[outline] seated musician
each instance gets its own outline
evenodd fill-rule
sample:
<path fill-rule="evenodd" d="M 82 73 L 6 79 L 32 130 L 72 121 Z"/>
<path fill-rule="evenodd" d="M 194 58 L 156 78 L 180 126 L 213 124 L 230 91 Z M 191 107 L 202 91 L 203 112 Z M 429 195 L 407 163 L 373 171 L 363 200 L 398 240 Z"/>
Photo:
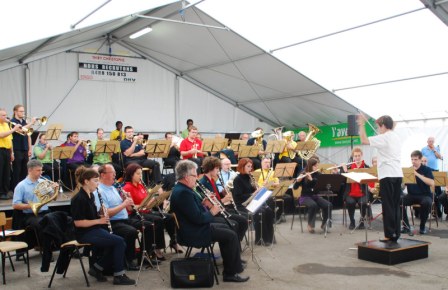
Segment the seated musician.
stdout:
<path fill-rule="evenodd" d="M 221 179 L 218 179 L 216 182 L 218 189 L 219 193 L 223 191 L 225 186 L 228 186 L 229 181 L 231 181 L 231 189 L 233 189 L 233 181 L 236 176 L 237 176 L 237 172 L 233 171 L 231 168 L 231 163 L 230 159 L 226 158 L 225 158 L 221 160 L 221 169 L 219 173 Z M 224 184 L 224 186 L 222 185 L 221 180 Z"/>
<path fill-rule="evenodd" d="M 263 138 L 264 133 L 262 129 L 263 128 L 256 128 L 256 130 L 251 134 L 251 138 L 247 140 L 247 145 L 252 146 L 254 145 L 259 147 L 259 151 L 258 153 L 259 157 L 251 158 L 253 164 L 253 168 L 254 170 L 262 168 L 261 167 L 261 162 L 260 157 L 263 156 L 266 149 L 267 143 Z"/>
<path fill-rule="evenodd" d="M 117 179 L 119 179 L 122 175 L 123 170 L 121 166 L 118 164 L 114 162 L 112 162 L 112 157 L 113 153 L 104 152 L 102 153 L 95 153 L 96 147 L 98 141 L 105 141 L 104 138 L 104 131 L 102 128 L 98 128 L 97 131 L 97 140 L 92 140 L 91 144 L 91 148 L 93 156 L 93 164 L 100 165 L 108 164 L 112 164 L 112 165 L 117 173 Z"/>
<path fill-rule="evenodd" d="M 129 218 L 127 210 L 131 210 L 133 205 L 133 200 L 129 197 L 122 197 L 114 186 L 116 173 L 113 166 L 109 164 L 104 164 L 98 169 L 100 177 L 100 183 L 97 192 L 94 193 L 97 204 L 99 204 L 98 192 L 102 197 L 103 203 L 107 210 L 107 213 L 110 218 L 113 233 L 124 238 L 126 244 L 125 257 L 128 270 L 139 270 L 139 268 L 134 261 L 135 257 L 135 242 L 138 234 L 137 230 L 141 228 L 141 221 L 134 218 Z M 145 232 L 146 248 L 150 253 L 152 244 L 154 239 L 152 227 L 152 223 L 148 221 L 145 221 Z"/>
<path fill-rule="evenodd" d="M 105 282 L 107 279 L 102 272 L 107 266 L 112 265 L 114 278 L 113 285 L 135 285 L 135 280 L 129 278 L 125 273 L 124 267 L 126 243 L 124 239 L 118 235 L 109 233 L 104 227 L 110 223 L 109 217 L 99 215 L 95 201 L 94 193 L 97 189 L 99 181 L 98 179 L 99 175 L 95 170 L 86 168 L 82 166 L 77 169 L 77 181 L 80 186 L 79 192 L 74 195 L 71 201 L 71 213 L 74 220 L 76 240 L 80 243 L 88 243 L 99 249 L 103 250 L 101 257 L 89 270 L 89 274 L 97 279 L 98 282 Z"/>
<path fill-rule="evenodd" d="M 415 149 L 411 154 L 412 165 L 415 171 L 416 184 L 406 184 L 408 194 L 402 197 L 403 206 L 409 206 L 413 204 L 420 204 L 420 234 L 427 234 L 427 230 L 425 227 L 426 222 L 430 213 L 433 199 L 433 195 L 431 191 L 435 184 L 434 181 L 434 177 L 431 168 L 424 165 L 423 166 L 421 161 L 422 157 L 421 151 Z M 406 209 L 404 209 L 403 214 L 404 228 L 402 229 L 402 233 L 410 233 L 410 228 Z"/>
<path fill-rule="evenodd" d="M 364 229 L 365 227 L 364 223 L 366 216 L 369 201 L 368 186 L 367 184 L 361 184 L 353 182 L 354 183 L 347 183 L 346 190 L 346 195 L 345 199 L 349 217 L 350 221 L 349 229 L 351 230 L 355 229 L 355 220 L 354 216 L 355 212 L 355 207 L 357 203 L 359 204 L 361 216 L 361 220 L 358 226 L 358 229 Z M 351 157 L 352 157 L 354 163 L 347 166 L 345 163 L 342 167 L 343 172 L 348 172 L 348 169 L 365 168 L 369 168 L 369 166 L 364 163 L 363 157 L 363 153 L 360 147 L 355 147 L 352 151 Z"/>
<path fill-rule="evenodd" d="M 28 174 L 25 179 L 18 183 L 14 191 L 12 206 L 19 213 L 14 213 L 13 228 L 16 229 L 22 229 L 30 226 L 37 234 L 38 243 L 42 248 L 39 250 L 43 251 L 41 271 L 47 272 L 52 255 L 52 238 L 44 233 L 44 227 L 41 222 L 44 218 L 46 216 L 50 215 L 50 210 L 47 204 L 41 206 L 36 215 L 33 212 L 30 202 L 35 203 L 40 203 L 44 200 L 40 200 L 35 191 L 38 184 L 42 182 L 47 182 L 41 178 L 43 165 L 40 161 L 33 159 L 27 162 Z M 58 194 L 58 187 L 57 183 L 52 183 L 53 192 L 45 193 L 40 194 L 48 194 L 48 197 L 54 196 L 54 194 Z M 56 232 L 53 236 L 57 236 Z"/>
<path fill-rule="evenodd" d="M 68 136 L 68 141 L 65 146 L 70 146 L 75 147 L 75 151 L 72 157 L 72 158 L 67 159 L 67 168 L 73 171 L 74 172 L 78 166 L 86 164 L 85 163 L 87 154 L 87 150 L 86 149 L 87 145 L 84 141 L 79 139 L 79 135 L 78 132 L 71 132 Z"/>
<path fill-rule="evenodd" d="M 155 253 L 159 260 L 165 260 L 161 250 L 165 248 L 165 243 L 164 228 L 166 229 L 171 239 L 169 245 L 169 247 L 177 253 L 183 253 L 176 241 L 175 225 L 175 221 L 171 214 L 162 212 L 163 209 L 158 208 L 148 209 L 145 208 L 138 211 L 145 219 L 155 224 L 155 232 L 156 246 Z M 142 171 L 142 167 L 136 163 L 130 163 L 126 168 L 125 176 L 124 178 L 125 184 L 123 187 L 123 191 L 127 192 L 133 200 L 134 204 L 138 207 L 147 196 L 148 192 L 142 181 L 143 174 Z M 132 218 L 137 218 L 135 211 L 129 213 Z"/>
<path fill-rule="evenodd" d="M 266 187 L 270 190 L 274 190 L 275 188 L 279 186 L 279 178 L 275 177 L 274 171 L 271 166 L 272 160 L 268 157 L 263 158 L 261 165 L 263 167 L 254 171 L 254 173 L 260 173 L 257 183 L 259 187 Z M 277 211 L 275 212 L 276 218 L 276 222 L 279 223 L 282 221 L 281 218 L 285 207 L 287 208 L 293 205 L 292 196 L 288 195 L 285 195 L 281 197 L 274 197 L 268 200 L 267 202 L 271 209 L 277 208 Z"/>
<path fill-rule="evenodd" d="M 279 156 L 279 162 L 282 163 L 289 163 L 294 162 L 298 165 L 295 168 L 293 176 L 294 178 L 298 176 L 298 173 L 302 171 L 303 167 L 306 166 L 306 160 L 304 160 L 300 158 L 295 150 L 297 144 L 293 139 L 294 134 L 292 131 L 288 131 L 281 134 L 283 135 L 283 139 L 286 141 L 286 145 L 284 150 Z"/>
<path fill-rule="evenodd" d="M 178 235 L 179 242 L 190 246 L 201 247 L 210 245 L 213 242 L 218 242 L 224 266 L 223 277 L 223 282 L 246 282 L 250 278 L 241 275 L 244 269 L 241 259 L 241 252 L 238 237 L 236 233 L 224 225 L 212 223 L 213 216 L 218 214 L 220 210 L 218 206 L 208 203 L 200 197 L 193 189 L 196 185 L 197 177 L 197 164 L 189 160 L 182 160 L 177 165 L 175 169 L 177 183 L 174 188 L 171 197 L 171 209 L 176 215 L 179 224 Z M 205 209 L 204 204 L 208 206 L 209 210 Z"/>
<path fill-rule="evenodd" d="M 310 158 L 307 163 L 307 165 L 300 175 L 296 179 L 294 186 L 293 187 L 295 191 L 300 186 L 302 186 L 302 190 L 301 195 L 299 199 L 299 204 L 307 205 L 308 211 L 308 224 L 307 228 L 309 233 L 315 233 L 315 223 L 317 210 L 320 208 L 322 211 L 322 216 L 323 218 L 321 228 L 323 230 L 327 221 L 332 216 L 328 216 L 328 208 L 330 208 L 330 213 L 331 215 L 332 204 L 328 201 L 318 195 L 318 192 L 314 192 L 314 188 L 317 183 L 317 179 L 320 174 L 318 167 L 319 161 L 314 158 Z"/>
<path fill-rule="evenodd" d="M 221 165 L 221 160 L 215 157 L 211 156 L 204 159 L 202 167 L 204 175 L 199 181 L 202 185 L 215 195 L 217 199 L 223 206 L 230 215 L 229 219 L 232 227 L 238 235 L 240 241 L 242 241 L 246 232 L 248 228 L 248 224 L 247 215 L 242 215 L 231 205 L 233 201 L 232 196 L 225 191 L 219 191 L 216 182 L 219 178 L 219 173 Z M 215 218 L 213 222 L 217 222 Z"/>
<path fill-rule="evenodd" d="M 124 164 L 125 168 L 129 163 L 137 163 L 144 168 L 151 168 L 150 180 L 153 184 L 157 184 L 162 181 L 160 168 L 160 164 L 156 161 L 147 158 L 145 151 L 142 145 L 138 144 L 138 141 L 143 139 L 143 135 L 135 136 L 134 138 L 134 129 L 130 126 L 126 126 L 124 130 L 125 132 L 125 139 L 120 142 L 120 146 L 124 157 Z"/>
<path fill-rule="evenodd" d="M 170 148 L 168 155 L 163 161 L 164 161 L 164 165 L 172 166 L 174 169 L 177 163 L 177 162 L 181 160 L 181 155 L 179 149 L 179 148 L 176 143 L 173 142 L 173 134 L 169 132 L 165 133 L 165 139 L 171 141 Z"/>
<path fill-rule="evenodd" d="M 45 133 L 39 136 L 39 141 L 34 145 L 33 151 L 36 158 L 42 163 L 43 167 L 43 174 L 54 181 L 59 181 L 59 164 L 57 161 L 53 160 L 51 154 L 52 148 L 51 144 L 47 142 Z M 53 177 L 54 175 L 54 179 L 52 179 Z"/>
<path fill-rule="evenodd" d="M 184 140 L 185 139 L 188 137 L 189 133 L 190 127 L 193 126 L 194 123 L 192 119 L 188 119 L 186 122 L 187 128 L 181 132 L 181 136 Z"/>
<path fill-rule="evenodd" d="M 239 211 L 244 212 L 248 212 L 245 205 L 242 204 L 250 199 L 249 198 L 260 191 L 261 187 L 259 187 L 251 174 L 253 167 L 252 159 L 247 158 L 243 158 L 239 160 L 237 170 L 240 174 L 235 177 L 233 184 L 234 187 L 233 192 L 233 197 Z M 274 237 L 273 227 L 274 219 L 274 212 L 269 206 L 261 206 L 255 214 L 254 212 L 255 238 L 255 243 L 268 246 L 273 243 Z"/>
<path fill-rule="evenodd" d="M 202 141 L 197 137 L 198 133 L 198 129 L 193 125 L 188 128 L 189 132 L 188 137 L 181 142 L 179 150 L 183 159 L 188 159 L 192 161 L 198 165 L 198 169 L 199 171 L 205 154 L 201 151 L 202 145 Z"/>
<path fill-rule="evenodd" d="M 125 134 L 122 130 L 123 124 L 121 121 L 117 121 L 115 125 L 116 125 L 116 129 L 111 132 L 110 136 L 110 140 L 114 140 L 121 141 L 125 139 Z"/>

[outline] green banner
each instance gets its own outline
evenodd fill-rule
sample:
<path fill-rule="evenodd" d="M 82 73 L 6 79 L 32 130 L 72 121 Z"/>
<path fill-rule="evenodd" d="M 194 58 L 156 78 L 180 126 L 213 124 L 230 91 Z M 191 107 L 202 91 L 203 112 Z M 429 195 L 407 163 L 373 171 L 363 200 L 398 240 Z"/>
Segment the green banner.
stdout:
<path fill-rule="evenodd" d="M 348 136 L 348 123 L 343 123 L 339 124 L 323 126 L 317 127 L 321 130 L 314 137 L 321 141 L 320 147 L 331 147 L 346 146 L 350 146 L 353 139 L 353 145 L 359 145 L 361 144 L 359 136 Z M 296 129 L 291 129 L 295 134 L 295 140 L 298 140 L 298 133 L 301 131 L 305 131 L 308 135 L 309 128 L 300 128 Z M 366 122 L 366 130 L 367 136 L 371 136 L 376 135 L 374 131 Z M 369 120 L 370 124 L 374 125 L 375 119 Z"/>

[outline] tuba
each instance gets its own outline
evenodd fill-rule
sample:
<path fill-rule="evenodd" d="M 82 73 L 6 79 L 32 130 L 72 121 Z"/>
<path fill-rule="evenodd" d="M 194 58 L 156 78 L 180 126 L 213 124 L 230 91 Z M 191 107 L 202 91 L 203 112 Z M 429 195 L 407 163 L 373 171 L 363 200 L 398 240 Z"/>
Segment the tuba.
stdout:
<path fill-rule="evenodd" d="M 33 192 L 36 196 L 38 198 L 38 202 L 35 203 L 30 201 L 29 204 L 31 207 L 31 209 L 35 215 L 36 216 L 38 216 L 38 213 L 41 207 L 50 202 L 56 199 L 58 195 L 58 186 L 54 187 L 52 181 L 46 179 L 44 180 L 39 182 L 36 186 Z"/>
<path fill-rule="evenodd" d="M 320 132 L 320 129 L 316 126 L 312 124 L 308 124 L 309 128 L 309 131 L 307 135 L 306 134 L 305 142 L 309 141 L 313 141 L 317 144 L 316 145 L 315 149 L 312 150 L 300 151 L 298 153 L 301 158 L 305 160 L 309 160 L 315 153 L 319 147 L 321 142 L 316 138 L 314 136 Z"/>
<path fill-rule="evenodd" d="M 284 128 L 284 126 L 280 126 L 282 127 L 278 127 L 271 130 L 275 133 L 269 135 L 268 138 L 268 140 L 281 140 L 283 139 L 282 132 Z"/>

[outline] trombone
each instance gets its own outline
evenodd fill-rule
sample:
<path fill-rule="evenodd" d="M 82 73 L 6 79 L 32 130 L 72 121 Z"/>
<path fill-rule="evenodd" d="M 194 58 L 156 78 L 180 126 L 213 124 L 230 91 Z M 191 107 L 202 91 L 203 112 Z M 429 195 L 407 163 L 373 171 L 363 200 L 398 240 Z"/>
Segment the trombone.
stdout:
<path fill-rule="evenodd" d="M 27 128 L 23 126 L 12 121 L 11 120 L 10 118 L 6 118 L 6 122 L 14 126 L 19 125 L 20 127 L 20 132 L 19 130 L 15 132 L 21 135 L 25 136 L 25 134 L 29 136 L 31 136 L 33 134 L 34 130 L 33 128 Z"/>
<path fill-rule="evenodd" d="M 40 117 L 42 118 L 35 118 L 36 122 L 38 122 L 37 125 L 40 126 L 45 126 L 48 120 L 48 117 L 44 116 Z M 27 123 L 31 123 L 32 119 L 30 118 L 26 118 L 26 121 Z"/>

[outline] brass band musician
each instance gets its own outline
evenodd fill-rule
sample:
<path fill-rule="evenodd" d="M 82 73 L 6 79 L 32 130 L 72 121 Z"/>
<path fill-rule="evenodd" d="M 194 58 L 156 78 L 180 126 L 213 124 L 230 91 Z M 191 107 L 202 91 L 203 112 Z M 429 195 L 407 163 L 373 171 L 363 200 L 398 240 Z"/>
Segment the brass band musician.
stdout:
<path fill-rule="evenodd" d="M 263 156 L 266 149 L 267 143 L 263 138 L 264 134 L 263 130 L 261 128 L 257 128 L 254 132 L 251 133 L 251 138 L 247 141 L 247 145 L 253 146 L 254 145 L 259 147 L 259 153 L 258 151 L 259 156 Z M 254 170 L 262 168 L 261 167 L 261 162 L 259 157 L 254 157 L 256 158 L 250 158 L 252 161 Z"/>
<path fill-rule="evenodd" d="M 202 146 L 202 142 L 200 138 L 198 138 L 198 129 L 194 125 L 190 125 L 188 129 L 188 137 L 181 142 L 179 150 L 182 157 L 182 159 L 188 159 L 194 162 L 198 165 L 198 173 L 201 167 L 204 156 L 204 154 L 201 150 Z"/>
<path fill-rule="evenodd" d="M 291 131 L 287 131 L 282 134 L 284 140 L 286 141 L 286 145 L 284 150 L 279 156 L 279 162 L 282 163 L 289 163 L 294 162 L 298 165 L 295 168 L 293 176 L 294 178 L 297 177 L 298 173 L 302 171 L 304 165 L 305 167 L 306 165 L 306 161 L 300 158 L 295 150 L 297 144 L 293 139 L 294 133 Z"/>

